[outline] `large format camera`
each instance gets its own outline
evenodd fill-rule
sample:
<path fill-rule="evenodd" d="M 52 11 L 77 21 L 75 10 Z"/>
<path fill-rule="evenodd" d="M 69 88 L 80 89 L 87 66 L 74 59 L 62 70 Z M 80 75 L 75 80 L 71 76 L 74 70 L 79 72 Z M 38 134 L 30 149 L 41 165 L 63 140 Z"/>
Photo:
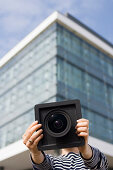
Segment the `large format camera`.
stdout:
<path fill-rule="evenodd" d="M 35 120 L 37 120 L 42 124 L 43 132 L 44 136 L 42 140 L 39 142 L 38 147 L 39 150 L 43 150 L 58 149 L 63 148 L 76 147 L 84 145 L 84 138 L 82 137 L 78 137 L 76 133 L 75 132 L 75 128 L 77 120 L 78 119 L 79 119 L 82 117 L 81 112 L 80 101 L 78 100 L 69 100 L 71 101 L 56 102 L 52 103 L 48 103 L 35 105 Z"/>

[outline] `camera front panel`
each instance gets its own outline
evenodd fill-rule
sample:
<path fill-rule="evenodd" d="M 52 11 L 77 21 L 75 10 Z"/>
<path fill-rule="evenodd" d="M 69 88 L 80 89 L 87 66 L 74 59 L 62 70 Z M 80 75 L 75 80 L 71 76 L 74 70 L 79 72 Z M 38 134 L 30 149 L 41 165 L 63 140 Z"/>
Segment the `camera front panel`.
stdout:
<path fill-rule="evenodd" d="M 42 124 L 43 132 L 44 135 L 42 140 L 40 141 L 38 145 L 38 149 L 41 150 L 57 149 L 71 147 L 77 147 L 83 145 L 84 145 L 84 138 L 82 137 L 78 137 L 76 133 L 75 132 L 75 127 L 78 119 L 82 118 L 80 105 L 80 101 L 78 100 L 72 100 L 68 101 L 59 102 L 40 104 L 35 106 L 35 120 L 37 120 Z"/>

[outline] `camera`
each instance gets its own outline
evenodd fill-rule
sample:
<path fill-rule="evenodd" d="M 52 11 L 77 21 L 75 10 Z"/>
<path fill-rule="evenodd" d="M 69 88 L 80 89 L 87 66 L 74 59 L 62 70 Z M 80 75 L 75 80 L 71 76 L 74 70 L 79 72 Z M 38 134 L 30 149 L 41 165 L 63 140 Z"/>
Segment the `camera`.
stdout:
<path fill-rule="evenodd" d="M 76 147 L 84 145 L 84 138 L 82 137 L 77 136 L 77 135 L 75 132 L 75 127 L 78 119 L 82 118 L 80 102 L 81 101 L 77 99 L 75 100 L 71 100 L 59 102 L 47 103 L 43 104 L 39 104 L 35 105 L 35 120 L 37 120 L 42 124 L 43 132 L 44 135 L 40 142 L 39 141 L 38 148 L 40 150 L 44 150 L 59 149 L 63 148 Z"/>
<path fill-rule="evenodd" d="M 54 109 L 52 110 L 51 110 L 45 118 L 45 127 L 49 135 L 55 137 L 61 137 L 67 134 L 71 127 L 71 120 L 68 114 L 62 110 L 60 109 Z"/>

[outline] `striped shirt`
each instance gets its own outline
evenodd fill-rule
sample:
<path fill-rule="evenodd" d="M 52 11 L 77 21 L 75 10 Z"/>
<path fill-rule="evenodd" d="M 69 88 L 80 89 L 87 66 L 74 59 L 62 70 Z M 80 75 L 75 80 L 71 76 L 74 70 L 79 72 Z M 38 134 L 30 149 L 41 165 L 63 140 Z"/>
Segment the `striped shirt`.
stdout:
<path fill-rule="evenodd" d="M 98 170 L 108 170 L 108 163 L 106 158 L 104 154 L 102 153 L 97 149 L 93 147 L 91 147 L 93 152 L 92 158 L 87 160 L 83 158 L 81 154 L 77 154 L 73 152 L 71 152 L 66 155 L 61 155 L 57 157 L 51 155 L 45 154 L 43 153 L 45 158 L 43 162 L 40 164 L 35 164 L 32 160 L 33 169 L 36 170 L 91 170 L 89 169 Z"/>

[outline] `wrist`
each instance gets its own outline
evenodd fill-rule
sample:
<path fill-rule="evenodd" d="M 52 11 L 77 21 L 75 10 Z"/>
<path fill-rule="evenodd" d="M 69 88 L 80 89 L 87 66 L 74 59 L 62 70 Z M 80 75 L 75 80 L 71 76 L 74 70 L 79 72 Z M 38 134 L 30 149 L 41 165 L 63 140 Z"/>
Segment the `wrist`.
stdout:
<path fill-rule="evenodd" d="M 93 153 L 91 147 L 88 145 L 80 152 L 82 157 L 85 159 L 91 159 L 93 155 Z"/>
<path fill-rule="evenodd" d="M 40 151 L 36 152 L 38 153 L 34 152 L 36 153 L 31 153 L 31 155 L 32 159 L 35 164 L 41 164 L 44 160 L 44 154 Z"/>

